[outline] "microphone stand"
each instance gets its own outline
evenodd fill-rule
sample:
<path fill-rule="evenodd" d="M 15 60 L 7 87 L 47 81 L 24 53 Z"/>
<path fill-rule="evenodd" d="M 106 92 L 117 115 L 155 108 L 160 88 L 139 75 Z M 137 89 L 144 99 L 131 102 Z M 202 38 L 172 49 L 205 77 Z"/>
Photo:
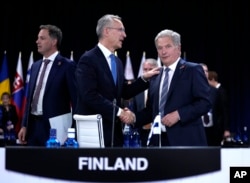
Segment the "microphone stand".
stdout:
<path fill-rule="evenodd" d="M 115 118 L 115 114 L 116 104 L 116 100 L 114 97 L 113 104 L 113 113 L 112 126 L 112 133 L 111 146 L 112 148 L 114 145 L 114 132 Z"/>
<path fill-rule="evenodd" d="M 161 133 L 160 131 L 159 138 L 159 146 L 161 149 Z M 160 128 L 160 130 L 161 130 L 161 129 Z"/>
<path fill-rule="evenodd" d="M 162 131 L 161 127 L 162 125 L 161 121 L 159 121 L 160 130 L 159 139 L 159 146 L 161 149 L 161 135 Z M 159 113 L 159 114 L 161 118 L 161 113 Z"/>

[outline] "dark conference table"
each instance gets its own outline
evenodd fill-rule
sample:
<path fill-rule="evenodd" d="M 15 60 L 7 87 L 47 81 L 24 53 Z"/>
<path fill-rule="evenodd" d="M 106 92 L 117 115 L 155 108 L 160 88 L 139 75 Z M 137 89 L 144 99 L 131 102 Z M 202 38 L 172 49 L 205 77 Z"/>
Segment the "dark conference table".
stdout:
<path fill-rule="evenodd" d="M 37 180 L 44 182 L 47 180 L 58 182 L 112 182 L 167 182 L 176 183 L 185 180 L 193 182 L 229 182 L 230 174 L 230 167 L 235 167 L 250 166 L 250 148 L 231 148 L 209 147 L 190 147 L 134 148 L 64 148 L 52 149 L 38 147 L 7 146 L 0 148 L 0 158 L 1 162 L 5 162 L 0 169 L 2 183 L 4 183 L 4 180 L 13 182 L 22 179 L 26 182 L 33 182 Z"/>
<path fill-rule="evenodd" d="M 80 148 L 76 149 L 72 148 L 52 148 L 34 147 L 8 146 L 0 149 L 5 150 L 5 168 L 9 171 L 20 172 L 26 174 L 55 179 L 74 181 L 109 182 L 116 182 L 121 181 L 125 182 L 154 181 L 167 180 L 198 175 L 211 172 L 218 171 L 221 169 L 221 153 L 219 147 L 208 148 L 206 147 L 187 147 L 149 148 Z"/>

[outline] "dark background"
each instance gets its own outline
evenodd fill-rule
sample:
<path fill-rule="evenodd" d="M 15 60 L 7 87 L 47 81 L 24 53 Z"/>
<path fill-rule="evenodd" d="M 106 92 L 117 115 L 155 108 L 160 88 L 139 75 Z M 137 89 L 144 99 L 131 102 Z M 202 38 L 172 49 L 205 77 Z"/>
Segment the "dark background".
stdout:
<path fill-rule="evenodd" d="M 249 82 L 250 78 L 249 65 L 249 45 L 248 47 L 250 29 L 249 26 L 249 9 L 248 2 L 243 0 L 234 1 L 232 0 L 223 1 L 215 0 L 206 1 L 202 0 L 192 0 L 188 1 L 176 0 L 132 1 L 118 0 L 114 2 L 102 0 L 98 1 L 92 0 L 77 0 L 65 1 L 61 0 L 39 1 L 20 1 L 8 0 L 1 3 L 0 20 L 1 24 L 0 35 L 0 58 L 3 58 L 3 54 L 6 49 L 10 78 L 12 83 L 15 74 L 19 51 L 22 53 L 23 74 L 25 79 L 28 61 L 32 50 L 34 53 L 34 61 L 42 57 L 37 52 L 35 41 L 41 24 L 54 24 L 61 28 L 63 32 L 63 37 L 61 53 L 69 58 L 72 50 L 74 54 L 74 60 L 77 62 L 82 53 L 91 48 L 97 43 L 97 37 L 95 31 L 97 20 L 103 15 L 109 13 L 121 16 L 126 30 L 127 37 L 124 42 L 122 49 L 118 50 L 118 55 L 125 63 L 126 57 L 126 52 L 130 50 L 130 55 L 134 71 L 135 78 L 137 75 L 143 52 L 146 51 L 146 57 L 152 57 L 157 58 L 157 54 L 154 45 L 154 39 L 157 33 L 163 29 L 173 29 L 181 34 L 182 48 L 182 52 L 186 54 L 187 61 L 202 62 L 207 64 L 210 70 L 215 70 L 219 75 L 219 80 L 227 91 L 229 96 L 231 128 L 232 132 L 240 131 L 245 124 L 250 128 L 250 115 L 249 111 L 250 97 L 249 95 L 250 91 Z"/>

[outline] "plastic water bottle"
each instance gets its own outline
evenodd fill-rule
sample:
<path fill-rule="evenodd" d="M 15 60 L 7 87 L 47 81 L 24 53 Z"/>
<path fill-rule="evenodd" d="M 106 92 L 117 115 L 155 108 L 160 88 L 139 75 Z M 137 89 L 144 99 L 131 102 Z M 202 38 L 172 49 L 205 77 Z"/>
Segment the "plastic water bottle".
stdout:
<path fill-rule="evenodd" d="M 8 145 L 15 145 L 16 143 L 16 134 L 15 132 L 13 123 L 11 121 L 7 121 L 6 127 L 6 131 L 4 133 L 5 144 Z"/>
<path fill-rule="evenodd" d="M 50 130 L 50 136 L 46 143 L 46 147 L 49 148 L 56 148 L 60 147 L 60 143 L 58 139 L 57 138 L 57 133 L 56 129 L 52 128 Z"/>
<path fill-rule="evenodd" d="M 247 126 L 245 126 L 243 127 L 242 140 L 244 145 L 249 145 L 249 135 Z"/>
<path fill-rule="evenodd" d="M 79 147 L 79 145 L 75 138 L 75 128 L 68 128 L 68 133 L 66 141 L 64 143 L 64 147 L 68 147 L 77 148 Z"/>
<path fill-rule="evenodd" d="M 124 140 L 123 143 L 123 147 L 128 148 L 136 148 L 141 146 L 140 139 L 140 135 L 137 129 L 130 128 L 132 127 L 128 125 L 127 124 L 124 128 L 123 135 Z"/>
<path fill-rule="evenodd" d="M 123 147 L 128 148 L 130 147 L 131 131 L 131 127 L 129 125 L 125 125 L 123 133 Z"/>
<path fill-rule="evenodd" d="M 135 148 L 141 147 L 140 139 L 140 135 L 137 129 L 133 129 L 132 131 L 131 129 L 131 135 L 130 139 L 131 137 L 130 142 L 130 147 Z"/>

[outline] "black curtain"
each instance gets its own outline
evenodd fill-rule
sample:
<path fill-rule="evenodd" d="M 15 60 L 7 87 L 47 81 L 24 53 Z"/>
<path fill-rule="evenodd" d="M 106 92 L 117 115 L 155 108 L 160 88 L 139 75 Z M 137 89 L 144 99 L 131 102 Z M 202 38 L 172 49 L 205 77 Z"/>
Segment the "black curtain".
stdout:
<path fill-rule="evenodd" d="M 41 57 L 37 52 L 35 41 L 41 24 L 54 24 L 61 28 L 63 32 L 63 37 L 61 53 L 66 56 L 70 57 L 70 52 L 74 51 L 74 60 L 77 62 L 81 54 L 94 46 L 97 42 L 97 37 L 95 31 L 95 27 L 98 19 L 103 15 L 108 13 L 117 14 L 121 16 L 126 29 L 127 36 L 122 49 L 118 50 L 118 55 L 125 63 L 126 57 L 126 52 L 130 50 L 130 55 L 134 71 L 134 75 L 137 76 L 143 52 L 146 51 L 146 57 L 152 57 L 157 58 L 157 54 L 154 45 L 154 38 L 159 31 L 163 29 L 172 29 L 180 33 L 182 37 L 182 52 L 186 54 L 187 61 L 199 62 L 203 62 L 207 64 L 210 70 L 215 70 L 219 75 L 219 80 L 229 93 L 231 131 L 234 132 L 246 125 L 250 130 L 250 114 L 248 110 L 248 106 L 250 102 L 249 89 L 250 72 L 248 71 L 249 37 L 249 7 L 246 1 L 234 1 L 232 0 L 220 2 L 217 0 L 204 1 L 196 0 L 186 2 L 165 0 L 139 2 L 121 0 L 116 2 L 88 0 L 76 0 L 68 1 L 58 0 L 37 2 L 32 0 L 23 2 L 16 2 L 12 0 L 1 2 L 0 20 L 2 25 L 0 31 L 1 38 L 0 45 L 0 58 L 3 58 L 3 54 L 6 49 L 9 68 L 9 73 L 12 84 L 15 73 L 19 52 L 22 52 L 23 74 L 25 78 L 29 58 L 31 51 L 33 51 L 35 60 Z"/>

